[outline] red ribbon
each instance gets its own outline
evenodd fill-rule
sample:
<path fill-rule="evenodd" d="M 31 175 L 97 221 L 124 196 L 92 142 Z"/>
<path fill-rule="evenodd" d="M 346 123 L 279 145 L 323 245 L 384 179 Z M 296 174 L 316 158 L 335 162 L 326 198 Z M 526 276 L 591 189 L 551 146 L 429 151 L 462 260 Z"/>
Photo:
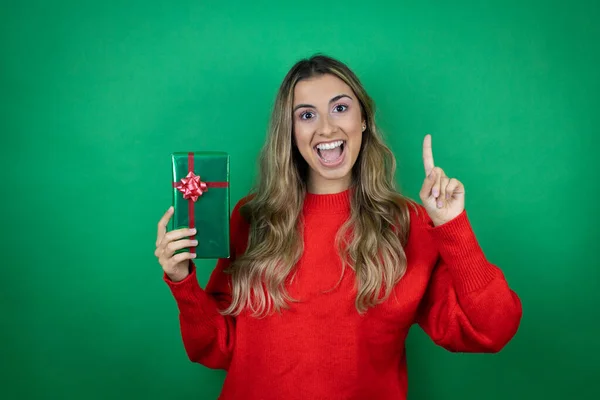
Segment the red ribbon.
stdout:
<path fill-rule="evenodd" d="M 228 182 L 203 182 L 200 177 L 194 173 L 194 152 L 188 152 L 188 174 L 178 182 L 173 183 L 173 186 L 183 193 L 183 197 L 188 200 L 189 228 L 195 228 L 195 221 L 194 204 L 201 196 L 207 192 L 208 188 L 225 188 L 229 186 Z M 195 247 L 191 247 L 190 252 L 195 254 Z M 194 235 L 189 238 L 194 240 L 195 236 Z"/>

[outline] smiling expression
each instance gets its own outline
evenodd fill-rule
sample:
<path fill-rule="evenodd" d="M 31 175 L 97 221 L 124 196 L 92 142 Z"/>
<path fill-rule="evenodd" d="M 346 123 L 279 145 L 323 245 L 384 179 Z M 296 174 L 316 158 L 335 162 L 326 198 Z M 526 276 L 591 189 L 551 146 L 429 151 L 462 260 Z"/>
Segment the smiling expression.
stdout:
<path fill-rule="evenodd" d="M 293 123 L 294 131 L 294 141 L 300 153 L 309 166 L 308 187 L 309 191 L 315 193 L 336 193 L 346 189 L 350 186 L 352 169 L 360 151 L 364 127 L 360 102 L 350 87 L 342 80 L 332 74 L 326 74 L 297 82 L 294 91 Z"/>

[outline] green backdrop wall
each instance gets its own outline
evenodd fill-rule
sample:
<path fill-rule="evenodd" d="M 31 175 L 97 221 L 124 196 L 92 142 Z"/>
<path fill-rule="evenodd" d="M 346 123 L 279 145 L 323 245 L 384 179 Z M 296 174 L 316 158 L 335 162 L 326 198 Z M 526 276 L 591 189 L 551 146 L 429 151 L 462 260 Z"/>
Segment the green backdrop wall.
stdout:
<path fill-rule="evenodd" d="M 254 179 L 258 154 L 277 87 L 289 67 L 298 59 L 320 51 L 342 59 L 356 71 L 378 104 L 378 121 L 398 159 L 398 180 L 404 192 L 416 199 L 423 176 L 420 144 L 425 133 L 433 134 L 435 162 L 466 184 L 468 209 L 479 240 L 490 260 L 500 266 L 523 301 L 524 317 L 517 336 L 501 353 L 493 355 L 451 354 L 437 347 L 416 326 L 408 337 L 409 399 L 599 399 L 598 245 L 598 180 L 593 155 L 598 147 L 600 34 L 597 1 L 429 1 L 299 3 L 295 2 L 98 1 L 2 2 L 0 9 L 0 56 L 2 223 L 0 397 L 7 399 L 216 399 L 225 374 L 188 362 L 181 342 L 176 309 L 153 254 L 156 222 L 171 202 L 169 153 L 178 150 L 222 150 L 231 153 L 232 203 L 246 194 Z M 205 284 L 215 261 L 199 262 L 201 285 Z"/>

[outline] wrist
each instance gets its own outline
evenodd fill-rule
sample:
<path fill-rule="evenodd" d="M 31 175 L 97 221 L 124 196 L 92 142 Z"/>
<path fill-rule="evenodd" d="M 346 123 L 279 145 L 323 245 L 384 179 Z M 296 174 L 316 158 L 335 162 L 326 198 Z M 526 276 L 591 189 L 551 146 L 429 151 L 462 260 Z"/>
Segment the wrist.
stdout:
<path fill-rule="evenodd" d="M 166 274 L 169 279 L 170 280 L 175 283 L 177 283 L 182 281 L 189 276 L 189 271 L 183 270 L 185 271 L 177 271 L 179 272 L 169 274 L 169 273 Z"/>
<path fill-rule="evenodd" d="M 171 281 L 175 283 L 181 282 L 194 272 L 195 265 L 194 264 L 192 260 L 189 260 L 187 265 L 187 269 L 186 267 L 176 269 L 176 271 L 169 273 L 165 272 L 166 277 Z"/>

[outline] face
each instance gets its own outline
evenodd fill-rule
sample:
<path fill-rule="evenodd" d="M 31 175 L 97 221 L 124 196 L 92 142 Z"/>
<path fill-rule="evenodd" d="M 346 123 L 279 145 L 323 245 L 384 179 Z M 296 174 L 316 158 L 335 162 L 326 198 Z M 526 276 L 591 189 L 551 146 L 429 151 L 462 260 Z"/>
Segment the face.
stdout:
<path fill-rule="evenodd" d="M 308 190 L 313 193 L 337 193 L 348 188 L 351 181 L 351 172 L 360 150 L 363 130 L 363 122 L 360 104 L 357 97 L 349 86 L 340 79 L 335 76 L 328 74 L 297 82 L 294 92 L 294 103 L 293 114 L 294 136 L 295 143 L 299 151 L 309 166 Z"/>

